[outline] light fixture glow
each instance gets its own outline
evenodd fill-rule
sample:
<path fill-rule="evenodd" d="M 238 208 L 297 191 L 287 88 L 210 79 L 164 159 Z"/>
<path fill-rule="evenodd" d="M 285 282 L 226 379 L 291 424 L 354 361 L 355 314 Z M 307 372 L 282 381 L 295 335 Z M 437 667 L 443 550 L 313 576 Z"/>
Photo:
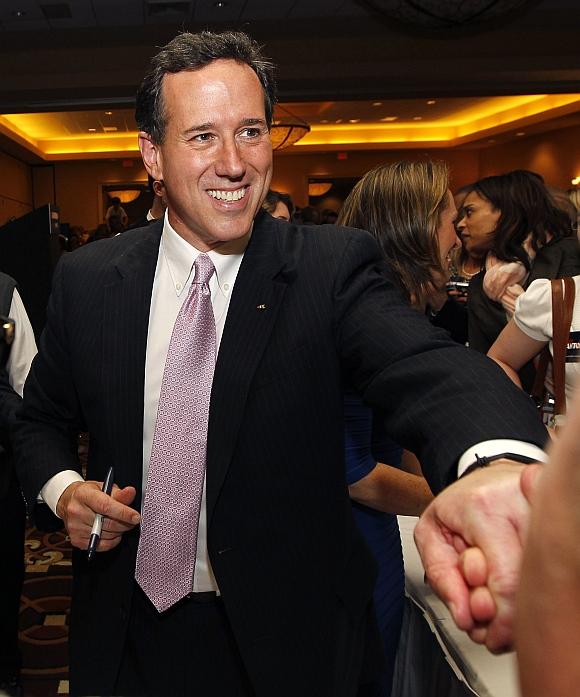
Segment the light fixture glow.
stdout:
<path fill-rule="evenodd" d="M 396 116 L 388 116 L 380 119 L 381 121 L 386 122 L 393 122 L 397 120 L 399 118 Z"/>
<path fill-rule="evenodd" d="M 436 104 L 436 100 L 434 99 L 432 99 L 427 101 L 427 105 L 434 105 Z"/>

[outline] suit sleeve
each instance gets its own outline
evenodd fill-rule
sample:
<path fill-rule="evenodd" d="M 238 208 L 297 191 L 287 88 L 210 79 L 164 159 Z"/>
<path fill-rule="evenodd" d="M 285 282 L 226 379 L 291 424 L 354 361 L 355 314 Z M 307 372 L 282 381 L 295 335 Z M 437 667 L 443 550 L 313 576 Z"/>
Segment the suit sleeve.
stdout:
<path fill-rule="evenodd" d="M 15 464 L 30 513 L 42 486 L 53 476 L 63 470 L 79 470 L 76 443 L 76 437 L 83 424 L 72 377 L 70 357 L 67 350 L 66 310 L 63 290 L 64 282 L 64 265 L 61 261 L 55 272 L 52 292 L 49 303 L 46 326 L 40 341 L 41 351 L 34 360 L 24 390 L 23 406 L 18 415 L 14 430 Z"/>
<path fill-rule="evenodd" d="M 386 268 L 382 266 L 376 244 L 366 233 L 357 233 L 346 247 L 334 288 L 336 339 L 344 368 L 354 386 L 367 404 L 384 412 L 387 432 L 399 444 L 417 454 L 433 491 L 439 491 L 455 478 L 458 458 L 470 447 L 485 440 L 508 438 L 526 441 L 542 447 L 546 440 L 546 433 L 528 396 L 514 386 L 493 361 L 452 341 L 446 333 L 433 327 L 423 315 L 410 307 L 396 288 Z"/>

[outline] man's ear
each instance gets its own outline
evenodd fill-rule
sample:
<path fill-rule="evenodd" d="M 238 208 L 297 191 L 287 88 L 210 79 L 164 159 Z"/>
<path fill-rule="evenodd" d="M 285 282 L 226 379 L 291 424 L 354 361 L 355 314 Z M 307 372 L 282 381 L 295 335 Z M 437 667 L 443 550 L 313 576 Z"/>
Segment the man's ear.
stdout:
<path fill-rule="evenodd" d="M 161 156 L 158 146 L 151 139 L 150 135 L 140 130 L 138 138 L 139 147 L 146 170 L 152 176 L 154 180 L 162 180 L 163 178 Z"/>

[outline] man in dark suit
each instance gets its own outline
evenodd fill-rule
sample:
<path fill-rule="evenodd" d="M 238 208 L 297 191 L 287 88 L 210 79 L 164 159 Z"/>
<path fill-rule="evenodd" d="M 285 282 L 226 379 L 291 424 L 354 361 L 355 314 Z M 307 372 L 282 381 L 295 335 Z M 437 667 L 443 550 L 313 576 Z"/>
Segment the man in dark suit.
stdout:
<path fill-rule="evenodd" d="M 64 520 L 75 548 L 70 645 L 72 694 L 351 697 L 373 673 L 379 659 L 372 605 L 374 566 L 353 524 L 344 473 L 342 393 L 347 382 L 384 413 L 390 434 L 419 455 L 433 489 L 441 489 L 478 454 L 505 452 L 483 442 L 499 438 L 518 439 L 522 450 L 538 456 L 546 436 L 529 402 L 486 357 L 470 355 L 403 302 L 370 235 L 361 231 L 322 225 L 314 231 L 273 219 L 260 209 L 271 179 L 272 157 L 269 135 L 274 98 L 271 66 L 261 57 L 257 45 L 242 33 L 180 35 L 159 52 L 137 98 L 140 149 L 149 174 L 164 184 L 169 208 L 163 221 L 80 250 L 64 258 L 56 272 L 45 333 L 25 391 L 25 403 L 17 433 L 21 479 L 31 506 L 39 493 Z M 208 256 L 215 271 L 202 285 L 211 296 L 217 353 L 206 432 L 201 433 L 205 477 L 196 532 L 195 566 L 184 598 L 160 613 L 135 579 L 135 567 L 157 560 L 141 556 L 139 536 L 152 529 L 149 506 L 155 445 L 165 385 L 164 366 L 174 360 L 169 341 L 188 287 L 196 284 L 199 260 Z M 490 491 L 498 477 L 504 497 L 514 500 L 521 466 L 502 460 L 489 472 L 466 475 L 458 499 L 448 494 L 456 519 L 426 526 L 445 554 L 452 535 L 487 552 L 494 536 L 479 535 L 475 520 L 463 530 L 462 501 L 473 489 Z M 81 478 L 70 438 L 80 428 L 91 432 L 87 480 Z M 107 515 L 96 559 L 88 563 L 85 551 L 96 511 Z M 176 419 L 196 418 L 201 408 L 195 387 Z M 116 486 L 110 498 L 99 490 L 109 465 L 114 465 Z M 465 627 L 468 589 L 455 579 Z M 167 494 L 179 472 L 171 471 L 172 449 L 167 450 Z"/>

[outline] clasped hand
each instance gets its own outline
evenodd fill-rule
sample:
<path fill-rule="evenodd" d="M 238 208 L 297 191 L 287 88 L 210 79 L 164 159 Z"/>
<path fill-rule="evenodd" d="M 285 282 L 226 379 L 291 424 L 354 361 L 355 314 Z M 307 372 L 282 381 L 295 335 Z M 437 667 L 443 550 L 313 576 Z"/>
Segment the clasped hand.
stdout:
<path fill-rule="evenodd" d="M 140 514 L 129 506 L 135 498 L 136 492 L 135 487 L 126 487 L 121 489 L 115 484 L 110 496 L 101 491 L 102 482 L 93 481 L 73 482 L 65 490 L 59 499 L 57 506 L 57 513 L 63 520 L 73 546 L 82 549 L 87 549 L 95 516 L 98 512 L 105 516 L 98 548 L 98 552 L 109 551 L 119 544 L 123 534 L 137 525 L 140 521 Z"/>
<path fill-rule="evenodd" d="M 521 474 L 527 466 L 526 476 L 539 469 L 538 465 L 523 465 L 506 460 L 498 460 L 494 465 L 473 472 L 458 480 L 438 495 L 425 511 L 415 529 L 415 540 L 424 564 L 427 579 L 435 592 L 446 604 L 457 626 L 468 633 L 475 642 L 485 644 L 490 651 L 498 653 L 512 648 L 515 612 L 515 596 L 519 581 L 523 546 L 529 521 L 529 504 L 521 485 Z"/>

